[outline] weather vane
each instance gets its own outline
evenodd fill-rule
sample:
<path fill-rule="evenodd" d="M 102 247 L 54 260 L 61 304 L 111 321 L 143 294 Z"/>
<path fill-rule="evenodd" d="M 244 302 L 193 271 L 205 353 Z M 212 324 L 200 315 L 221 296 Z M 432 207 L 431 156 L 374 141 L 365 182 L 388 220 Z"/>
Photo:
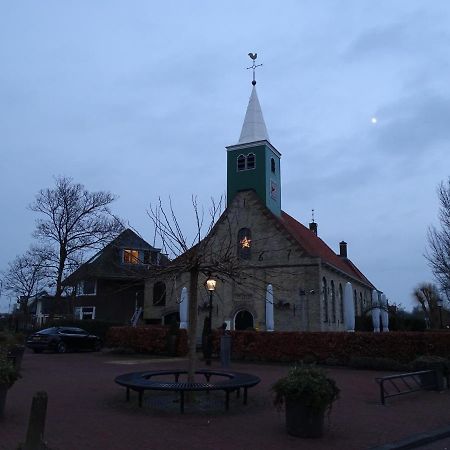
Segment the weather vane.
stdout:
<path fill-rule="evenodd" d="M 253 76 L 252 85 L 255 86 L 256 84 L 255 73 L 255 69 L 258 67 L 262 66 L 264 64 L 258 64 L 257 66 L 255 62 L 257 58 L 257 53 L 248 53 L 248 55 L 252 60 L 252 66 L 246 68 L 248 69 L 252 69 L 253 71 Z"/>
<path fill-rule="evenodd" d="M 315 213 L 314 209 L 312 209 L 312 223 L 316 222 L 315 221 L 314 213 Z"/>

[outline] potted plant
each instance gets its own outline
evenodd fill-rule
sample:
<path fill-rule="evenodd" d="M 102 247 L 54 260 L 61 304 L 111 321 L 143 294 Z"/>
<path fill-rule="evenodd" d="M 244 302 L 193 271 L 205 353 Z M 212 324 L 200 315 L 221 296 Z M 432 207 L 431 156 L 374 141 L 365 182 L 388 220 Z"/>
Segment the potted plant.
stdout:
<path fill-rule="evenodd" d="M 22 361 L 25 348 L 24 342 L 25 340 L 23 335 L 19 333 L 13 333 L 6 331 L 2 331 L 4 332 L 0 332 L 0 347 L 6 349 L 8 359 L 10 359 L 17 371 L 20 371 Z"/>
<path fill-rule="evenodd" d="M 333 379 L 328 378 L 323 370 L 311 365 L 299 365 L 290 369 L 286 377 L 280 379 L 271 387 L 275 394 L 274 404 L 281 408 L 284 404 L 286 415 L 286 424 L 287 432 L 292 435 L 302 437 L 309 437 L 313 438 L 322 436 L 323 432 L 324 417 L 325 413 L 330 411 L 332 404 L 338 397 L 340 391 Z"/>
<path fill-rule="evenodd" d="M 6 395 L 8 390 L 14 383 L 18 379 L 19 375 L 13 364 L 6 358 L 4 354 L 0 354 L 0 417 L 3 417 L 5 407 L 6 399 Z"/>

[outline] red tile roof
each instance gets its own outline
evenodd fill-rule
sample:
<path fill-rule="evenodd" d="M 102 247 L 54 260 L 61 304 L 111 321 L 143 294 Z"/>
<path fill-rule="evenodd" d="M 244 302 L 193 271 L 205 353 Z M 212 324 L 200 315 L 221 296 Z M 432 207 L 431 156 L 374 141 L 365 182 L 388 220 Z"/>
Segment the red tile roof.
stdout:
<path fill-rule="evenodd" d="M 313 232 L 282 210 L 279 221 L 289 233 L 301 246 L 310 256 L 321 258 L 323 262 L 327 263 L 342 271 L 352 277 L 374 288 L 374 286 L 370 282 L 349 259 L 338 256 L 329 246 Z"/>

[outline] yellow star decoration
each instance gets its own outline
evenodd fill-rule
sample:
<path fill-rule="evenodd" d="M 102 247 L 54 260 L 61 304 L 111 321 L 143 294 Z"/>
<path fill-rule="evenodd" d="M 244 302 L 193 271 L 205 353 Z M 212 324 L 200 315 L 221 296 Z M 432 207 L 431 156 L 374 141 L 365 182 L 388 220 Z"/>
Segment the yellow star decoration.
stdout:
<path fill-rule="evenodd" d="M 240 242 L 241 243 L 241 247 L 244 248 L 250 248 L 251 246 L 251 240 L 249 239 L 245 236 Z"/>

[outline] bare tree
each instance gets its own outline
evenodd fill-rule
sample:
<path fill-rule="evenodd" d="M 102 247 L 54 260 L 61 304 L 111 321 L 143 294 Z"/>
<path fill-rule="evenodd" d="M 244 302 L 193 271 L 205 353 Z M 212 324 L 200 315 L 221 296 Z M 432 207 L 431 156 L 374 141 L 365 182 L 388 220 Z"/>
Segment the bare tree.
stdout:
<path fill-rule="evenodd" d="M 235 279 L 239 277 L 238 263 L 236 255 L 232 250 L 231 241 L 215 239 L 214 227 L 218 217 L 222 210 L 222 199 L 217 203 L 212 200 L 208 219 L 205 224 L 205 212 L 199 208 L 196 197 L 192 197 L 192 202 L 196 227 L 193 238 L 190 240 L 185 236 L 170 200 L 168 209 L 164 207 L 160 198 L 158 205 L 150 207 L 148 214 L 152 221 L 155 229 L 155 235 L 159 237 L 162 245 L 162 251 L 168 254 L 174 259 L 164 267 L 155 266 L 151 276 L 174 276 L 189 272 L 189 317 L 188 340 L 189 352 L 188 379 L 193 382 L 195 373 L 197 324 L 198 298 L 199 280 L 212 275 L 219 279 Z"/>
<path fill-rule="evenodd" d="M 29 299 L 38 291 L 39 287 L 43 287 L 48 275 L 48 262 L 46 258 L 45 253 L 36 248 L 32 248 L 22 255 L 17 257 L 8 264 L 8 268 L 2 273 L 3 279 L 3 285 L 6 291 L 16 296 L 19 300 L 22 311 L 27 315 Z"/>
<path fill-rule="evenodd" d="M 446 183 L 441 182 L 438 188 L 438 196 L 440 207 L 438 216 L 440 225 L 439 228 L 431 225 L 428 231 L 428 250 L 426 257 L 435 277 L 439 284 L 441 289 L 449 300 L 450 288 L 450 176 Z"/>
<path fill-rule="evenodd" d="M 153 266 L 148 275 L 153 278 L 181 278 L 183 274 L 189 274 L 189 318 L 188 339 L 189 351 L 188 378 L 192 382 L 195 372 L 198 303 L 201 283 L 211 276 L 224 285 L 238 286 L 243 295 L 256 295 L 265 301 L 268 278 L 273 287 L 281 293 L 286 287 L 275 282 L 282 274 L 284 280 L 291 275 L 293 279 L 298 279 L 298 272 L 279 268 L 265 267 L 262 271 L 255 270 L 255 265 L 239 253 L 236 239 L 240 224 L 240 210 L 228 209 L 222 213 L 222 199 L 217 203 L 212 200 L 208 215 L 198 206 L 196 198 L 192 197 L 195 227 L 194 237 L 189 240 L 182 229 L 180 221 L 175 213 L 171 201 L 166 208 L 160 200 L 156 206 L 150 207 L 148 214 L 154 224 L 155 234 L 161 242 L 162 252 L 171 256 L 171 261 L 163 267 Z M 279 254 L 290 254 L 291 246 L 289 242 L 279 247 L 275 246 L 267 250 L 267 242 L 277 235 L 278 230 L 268 231 L 263 236 L 251 240 L 253 250 L 259 247 L 257 255 L 258 262 L 262 262 L 267 255 L 267 261 Z M 217 291 L 217 299 L 221 300 Z"/>
<path fill-rule="evenodd" d="M 30 209 L 41 214 L 36 224 L 35 236 L 43 242 L 46 248 L 48 259 L 51 263 L 55 288 L 55 297 L 60 298 L 63 290 L 62 281 L 68 270 L 73 270 L 80 262 L 82 253 L 87 250 L 100 248 L 116 236 L 123 228 L 121 221 L 110 212 L 109 205 L 117 198 L 109 192 L 90 192 L 81 185 L 66 177 L 57 177 L 54 188 L 48 188 L 39 191 L 34 202 L 30 205 Z"/>
<path fill-rule="evenodd" d="M 413 292 L 413 296 L 414 298 L 420 306 L 431 328 L 439 328 L 439 309 L 438 304 L 440 300 L 439 290 L 434 284 L 430 283 L 422 283 L 416 287 Z"/>

